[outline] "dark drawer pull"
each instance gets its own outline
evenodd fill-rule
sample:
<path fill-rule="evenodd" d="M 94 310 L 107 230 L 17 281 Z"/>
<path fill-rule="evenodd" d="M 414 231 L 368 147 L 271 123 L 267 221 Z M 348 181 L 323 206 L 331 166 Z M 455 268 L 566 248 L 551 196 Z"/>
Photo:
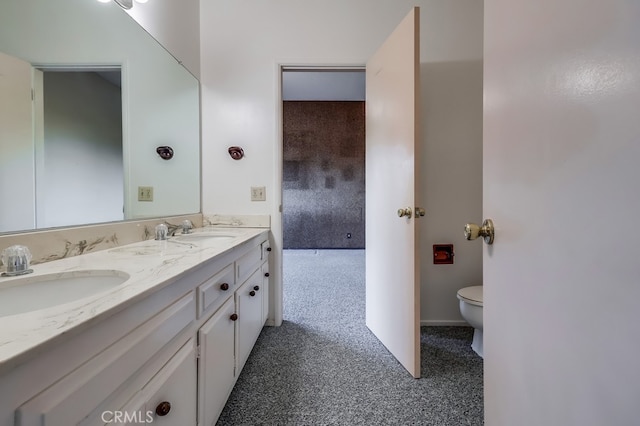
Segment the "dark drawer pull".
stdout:
<path fill-rule="evenodd" d="M 270 276 L 269 272 L 267 272 L 263 275 L 266 277 L 269 277 Z"/>
<path fill-rule="evenodd" d="M 249 295 L 252 297 L 256 295 L 256 292 L 252 290 L 252 291 L 249 292 Z"/>
<path fill-rule="evenodd" d="M 238 315 L 235 313 L 231 315 L 230 318 L 231 321 L 236 321 L 238 319 Z"/>
<path fill-rule="evenodd" d="M 252 288 L 256 291 L 259 291 L 260 287 L 257 285 Z"/>
<path fill-rule="evenodd" d="M 220 289 L 224 291 L 227 291 L 229 288 L 229 284 L 227 283 L 223 283 L 220 285 Z"/>

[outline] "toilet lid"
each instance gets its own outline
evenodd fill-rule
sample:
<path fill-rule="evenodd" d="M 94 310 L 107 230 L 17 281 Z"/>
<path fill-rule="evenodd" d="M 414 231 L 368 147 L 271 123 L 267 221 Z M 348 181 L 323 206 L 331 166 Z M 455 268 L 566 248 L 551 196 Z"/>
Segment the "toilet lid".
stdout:
<path fill-rule="evenodd" d="M 457 293 L 458 298 L 470 304 L 478 306 L 483 306 L 483 286 L 470 286 L 472 287 L 467 287 L 460 289 Z"/>

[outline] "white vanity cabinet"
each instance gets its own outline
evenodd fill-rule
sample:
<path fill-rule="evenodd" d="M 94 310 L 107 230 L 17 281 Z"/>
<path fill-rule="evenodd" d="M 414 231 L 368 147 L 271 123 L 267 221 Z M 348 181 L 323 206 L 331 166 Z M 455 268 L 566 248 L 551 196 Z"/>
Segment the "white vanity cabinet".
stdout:
<path fill-rule="evenodd" d="M 154 291 L 78 332 L 62 336 L 59 342 L 32 354 L 20 364 L 0 372 L 0 426 L 50 426 L 140 424 L 207 426 L 215 424 L 246 360 L 264 324 L 268 310 L 268 283 L 264 278 L 266 256 L 267 232 L 263 231 L 235 246 L 203 261 L 175 278 L 166 281 Z"/>
<path fill-rule="evenodd" d="M 265 241 L 251 248 L 235 262 L 235 278 L 237 286 L 233 296 L 226 299 L 223 305 L 211 315 L 199 329 L 198 335 L 200 352 L 198 373 L 199 377 L 199 410 L 200 426 L 210 426 L 215 424 L 252 349 L 265 323 L 268 312 L 268 296 L 262 271 L 268 252 L 262 249 L 269 243 Z M 225 283 L 231 280 L 227 271 Z M 220 280 L 214 280 L 216 289 Z"/>

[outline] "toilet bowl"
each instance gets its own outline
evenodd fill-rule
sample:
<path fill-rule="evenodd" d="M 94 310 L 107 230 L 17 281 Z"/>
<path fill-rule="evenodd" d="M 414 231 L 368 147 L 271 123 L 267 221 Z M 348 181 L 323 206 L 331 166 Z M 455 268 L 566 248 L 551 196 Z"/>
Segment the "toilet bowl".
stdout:
<path fill-rule="evenodd" d="M 474 329 L 473 341 L 471 347 L 479 356 L 483 357 L 483 286 L 473 286 L 460 289 L 457 293 L 457 297 L 459 300 L 460 311 L 462 316 Z"/>

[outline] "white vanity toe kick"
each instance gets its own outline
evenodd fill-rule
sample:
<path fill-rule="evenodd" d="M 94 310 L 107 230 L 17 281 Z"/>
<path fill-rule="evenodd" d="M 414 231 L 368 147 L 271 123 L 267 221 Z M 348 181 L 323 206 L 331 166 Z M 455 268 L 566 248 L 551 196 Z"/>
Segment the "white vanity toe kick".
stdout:
<path fill-rule="evenodd" d="M 182 278 L 185 274 L 195 271 L 212 262 L 224 266 L 225 258 L 242 252 L 243 248 L 267 238 L 268 229 L 262 228 L 217 228 L 213 230 L 199 227 L 192 235 L 216 232 L 235 236 L 235 238 L 180 238 L 180 234 L 165 241 L 149 240 L 112 249 L 35 265 L 33 276 L 81 270 L 113 270 L 128 274 L 129 278 L 123 283 L 86 297 L 42 309 L 6 316 L 0 310 L 0 374 L 9 370 L 53 346 L 121 311 Z M 2 288 L 11 284 L 12 280 L 20 278 L 4 278 L 0 279 L 0 298 Z"/>

